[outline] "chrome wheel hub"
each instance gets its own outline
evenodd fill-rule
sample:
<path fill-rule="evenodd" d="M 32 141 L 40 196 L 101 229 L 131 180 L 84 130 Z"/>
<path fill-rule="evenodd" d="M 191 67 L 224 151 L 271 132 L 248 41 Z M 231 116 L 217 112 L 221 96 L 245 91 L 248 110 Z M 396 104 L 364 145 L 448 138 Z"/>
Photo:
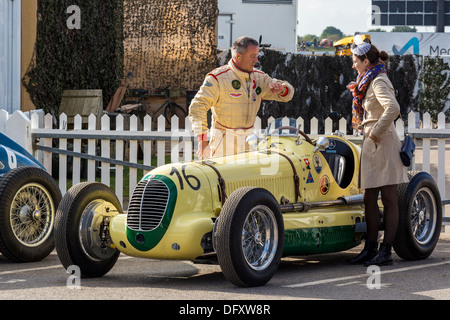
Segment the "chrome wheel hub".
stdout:
<path fill-rule="evenodd" d="M 434 198 L 431 190 L 423 186 L 416 194 L 412 204 L 411 213 L 411 226 L 413 235 L 418 243 L 422 245 L 427 244 L 432 238 L 436 227 L 437 219 L 437 205 Z"/>
<path fill-rule="evenodd" d="M 11 204 L 10 215 L 10 222 L 12 230 L 17 240 L 24 245 L 32 247 L 38 246 L 48 239 L 53 228 L 55 208 L 50 194 L 42 185 L 35 183 L 30 183 L 19 189 L 15 195 Z"/>
<path fill-rule="evenodd" d="M 247 263 L 253 270 L 264 270 L 272 261 L 276 253 L 278 244 L 278 228 L 275 216 L 271 209 L 262 205 L 260 205 L 253 208 L 246 217 L 243 227 L 242 234 L 242 250 Z"/>

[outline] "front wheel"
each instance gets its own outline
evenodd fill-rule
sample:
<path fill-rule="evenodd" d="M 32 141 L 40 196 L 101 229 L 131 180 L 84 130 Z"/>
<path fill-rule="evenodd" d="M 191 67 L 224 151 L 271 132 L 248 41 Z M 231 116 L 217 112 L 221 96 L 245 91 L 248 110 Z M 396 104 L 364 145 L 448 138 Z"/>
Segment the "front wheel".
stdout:
<path fill-rule="evenodd" d="M 44 170 L 40 168 L 27 166 L 13 169 L 4 174 L 0 180 L 0 250 L 5 257 L 14 262 L 34 262 L 39 261 L 47 257 L 54 248 L 54 239 L 53 234 L 56 209 L 61 199 L 61 193 L 53 178 Z"/>
<path fill-rule="evenodd" d="M 265 189 L 249 187 L 239 189 L 232 193 L 225 203 L 217 222 L 214 235 L 214 245 L 219 263 L 226 278 L 235 285 L 243 287 L 264 285 L 272 278 L 278 267 L 282 255 L 284 240 L 284 226 L 281 212 L 278 204 L 272 194 Z"/>
<path fill-rule="evenodd" d="M 400 184 L 397 189 L 399 209 L 399 226 L 394 244 L 394 248 L 398 256 L 406 260 L 418 260 L 427 258 L 433 251 L 440 236 L 442 220 L 442 211 L 441 200 L 438 188 L 433 178 L 427 172 L 419 172 L 412 177 L 409 183 L 405 184 Z"/>
<path fill-rule="evenodd" d="M 120 253 L 113 245 L 109 236 L 109 222 L 114 216 L 122 211 L 120 203 L 116 196 L 110 188 L 105 185 L 98 183 L 87 182 L 78 184 L 69 189 L 62 199 L 57 211 L 55 223 L 55 244 L 57 253 L 61 262 L 66 269 L 70 266 L 75 265 L 79 267 L 83 277 L 99 277 L 104 275 L 113 267 L 117 260 Z"/>

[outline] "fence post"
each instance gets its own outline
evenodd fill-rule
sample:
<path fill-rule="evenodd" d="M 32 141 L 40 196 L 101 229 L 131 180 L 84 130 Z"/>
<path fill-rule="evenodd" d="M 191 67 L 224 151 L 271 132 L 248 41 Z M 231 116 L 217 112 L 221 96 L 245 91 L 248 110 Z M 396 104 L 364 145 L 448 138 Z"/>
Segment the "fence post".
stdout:
<path fill-rule="evenodd" d="M 317 135 L 318 133 L 318 119 L 315 117 L 313 117 L 310 122 L 310 134 L 313 135 Z"/>
<path fill-rule="evenodd" d="M 402 142 L 404 140 L 405 130 L 404 123 L 402 119 L 400 118 L 395 122 L 395 126 L 396 132 Z"/>
<path fill-rule="evenodd" d="M 445 199 L 445 139 L 438 139 L 438 172 L 437 176 L 438 180 L 438 187 L 440 191 L 441 195 L 441 199 Z M 441 112 L 438 115 L 438 130 L 445 130 L 446 126 L 445 121 L 445 114 Z M 444 206 L 443 211 L 445 214 L 445 208 Z"/>
<path fill-rule="evenodd" d="M 9 117 L 9 113 L 6 110 L 2 109 L 0 111 L 0 132 L 5 133 L 5 126 L 7 121 Z"/>
<path fill-rule="evenodd" d="M 146 165 L 151 166 L 152 150 L 152 141 L 150 140 L 144 140 L 143 145 L 143 164 Z M 144 123 L 143 132 L 148 132 L 150 136 L 151 135 L 152 127 L 151 129 L 152 123 L 152 118 L 147 114 L 144 118 Z M 145 170 L 144 174 L 145 175 L 149 172 Z"/>
<path fill-rule="evenodd" d="M 52 175 L 52 153 L 50 152 L 45 151 L 43 157 L 43 164 L 49 174 Z M 53 123 L 53 119 L 51 114 L 46 114 L 44 118 L 44 129 L 46 129 L 51 130 L 52 128 Z M 47 147 L 51 148 L 52 146 L 52 138 L 44 138 L 44 146 Z"/>
<path fill-rule="evenodd" d="M 81 179 L 81 158 L 77 157 L 73 157 L 72 176 L 73 185 L 80 183 Z M 78 131 L 82 130 L 82 116 L 78 114 L 74 118 L 74 131 Z M 81 153 L 81 139 L 74 139 L 73 144 L 73 151 L 79 153 Z"/>
<path fill-rule="evenodd" d="M 255 135 L 256 133 L 259 137 L 259 135 L 261 132 L 261 118 L 258 116 L 257 115 L 254 125 L 254 129 Z"/>
<path fill-rule="evenodd" d="M 95 160 L 88 160 L 87 179 L 87 180 L 91 182 L 95 182 Z M 88 118 L 88 130 L 91 131 L 95 131 L 97 126 L 97 119 L 95 115 L 94 114 L 90 114 Z M 96 140 L 94 139 L 88 139 L 88 154 L 92 155 L 96 155 Z"/>
<path fill-rule="evenodd" d="M 184 143 L 184 149 L 185 161 L 192 161 L 193 159 L 193 142 L 190 138 L 186 138 L 185 142 Z M 192 124 L 189 118 L 190 117 L 185 117 L 185 132 L 190 134 L 193 135 Z"/>
<path fill-rule="evenodd" d="M 39 114 L 37 113 L 32 113 L 31 116 L 31 129 L 32 131 L 35 129 L 39 129 Z M 43 163 L 43 157 L 42 152 L 37 152 L 39 151 L 35 149 L 34 151 L 33 149 L 33 156 L 41 163 Z M 41 142 L 38 143 L 41 144 Z"/>
<path fill-rule="evenodd" d="M 67 189 L 67 155 L 61 154 L 59 154 L 59 187 L 63 195 L 64 195 Z M 60 115 L 59 128 L 61 130 L 66 130 L 67 128 L 67 116 L 64 112 Z M 65 138 L 60 138 L 59 141 L 59 148 L 62 150 L 67 150 L 67 139 Z M 73 185 L 75 184 L 74 182 Z"/>
<path fill-rule="evenodd" d="M 347 121 L 343 116 L 339 121 L 339 129 L 337 129 L 345 135 L 347 135 Z"/>
<path fill-rule="evenodd" d="M 116 173 L 115 176 L 115 193 L 120 202 L 123 208 L 123 171 L 123 165 L 116 165 L 115 168 Z M 116 140 L 115 146 L 116 158 L 118 160 L 123 160 L 124 150 L 124 140 Z M 116 118 L 116 132 L 119 134 L 123 133 L 124 129 L 124 119 L 123 115 L 119 114 Z"/>
<path fill-rule="evenodd" d="M 412 130 L 416 128 L 416 113 L 412 111 L 408 114 L 408 133 Z M 415 171 L 415 157 L 413 157 L 411 163 L 411 170 Z"/>
<path fill-rule="evenodd" d="M 429 138 L 423 138 L 423 162 L 422 171 L 424 171 L 428 173 L 430 173 L 430 158 L 431 154 L 430 149 L 430 143 L 431 139 Z M 423 129 L 431 129 L 431 119 L 430 114 L 427 112 L 423 114 Z"/>
<path fill-rule="evenodd" d="M 171 162 L 174 163 L 179 162 L 180 146 L 180 142 L 171 140 L 170 142 L 171 158 Z M 171 119 L 171 131 L 172 135 L 173 133 L 177 134 L 179 131 L 179 120 L 178 118 L 175 114 Z"/>
<path fill-rule="evenodd" d="M 31 154 L 33 153 L 33 144 L 31 132 L 31 122 L 29 118 L 21 111 L 16 111 L 8 118 L 6 122 L 4 131 L 6 135 L 20 145 L 25 149 Z"/>
<path fill-rule="evenodd" d="M 110 164 L 106 162 L 102 162 L 101 165 L 101 183 L 106 184 L 104 185 L 110 186 Z M 101 157 L 108 158 L 110 157 L 110 140 L 105 139 L 101 139 Z M 101 131 L 110 131 L 110 120 L 109 116 L 105 114 L 101 119 Z"/>
<path fill-rule="evenodd" d="M 166 145 L 165 141 L 157 141 L 157 166 L 160 166 L 165 164 L 165 145 Z M 160 115 L 157 120 L 157 124 L 158 128 L 157 129 L 158 132 L 164 132 L 165 130 L 165 124 L 166 118 L 162 115 Z"/>
<path fill-rule="evenodd" d="M 137 169 L 135 168 L 130 167 L 129 170 L 129 195 L 133 195 L 132 194 L 137 183 Z M 129 161 L 133 163 L 137 163 L 138 151 L 138 144 L 137 140 L 130 140 L 130 142 Z M 130 131 L 133 132 L 137 132 L 138 130 L 138 122 L 137 124 L 138 119 L 135 114 L 130 117 Z"/>

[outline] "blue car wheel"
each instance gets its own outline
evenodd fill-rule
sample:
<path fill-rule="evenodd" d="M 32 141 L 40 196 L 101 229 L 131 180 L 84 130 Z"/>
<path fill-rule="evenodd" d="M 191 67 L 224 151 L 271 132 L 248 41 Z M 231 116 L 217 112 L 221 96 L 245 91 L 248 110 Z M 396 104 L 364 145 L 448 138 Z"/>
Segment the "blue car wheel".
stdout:
<path fill-rule="evenodd" d="M 30 262 L 39 261 L 47 257 L 54 248 L 54 240 L 53 233 L 56 210 L 61 199 L 61 193 L 54 180 L 45 170 L 35 167 L 24 166 L 15 168 L 4 174 L 0 179 L 0 252 L 8 259 L 15 262 Z"/>

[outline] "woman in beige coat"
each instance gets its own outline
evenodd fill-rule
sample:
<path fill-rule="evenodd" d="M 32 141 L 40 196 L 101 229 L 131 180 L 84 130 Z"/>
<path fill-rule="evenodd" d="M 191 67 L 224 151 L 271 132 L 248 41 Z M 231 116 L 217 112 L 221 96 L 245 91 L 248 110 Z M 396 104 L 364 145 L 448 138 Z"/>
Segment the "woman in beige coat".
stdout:
<path fill-rule="evenodd" d="M 363 251 L 349 262 L 360 263 L 382 265 L 392 263 L 391 248 L 397 232 L 399 213 L 396 195 L 397 184 L 408 181 L 406 169 L 401 162 L 400 153 L 401 144 L 393 123 L 400 113 L 400 107 L 395 97 L 393 86 L 386 74 L 385 63 L 389 58 L 386 52 L 380 51 L 373 45 L 356 37 L 352 48 L 353 58 L 353 68 L 358 71 L 358 77 L 356 82 L 349 85 L 353 93 L 353 125 L 355 129 L 362 130 L 364 137 L 361 155 L 360 178 L 360 188 L 364 190 L 364 199 L 367 228 L 367 239 Z M 384 239 L 379 251 L 377 242 L 379 221 L 379 209 L 377 201 L 379 192 L 384 206 L 384 218 L 385 228 Z"/>

